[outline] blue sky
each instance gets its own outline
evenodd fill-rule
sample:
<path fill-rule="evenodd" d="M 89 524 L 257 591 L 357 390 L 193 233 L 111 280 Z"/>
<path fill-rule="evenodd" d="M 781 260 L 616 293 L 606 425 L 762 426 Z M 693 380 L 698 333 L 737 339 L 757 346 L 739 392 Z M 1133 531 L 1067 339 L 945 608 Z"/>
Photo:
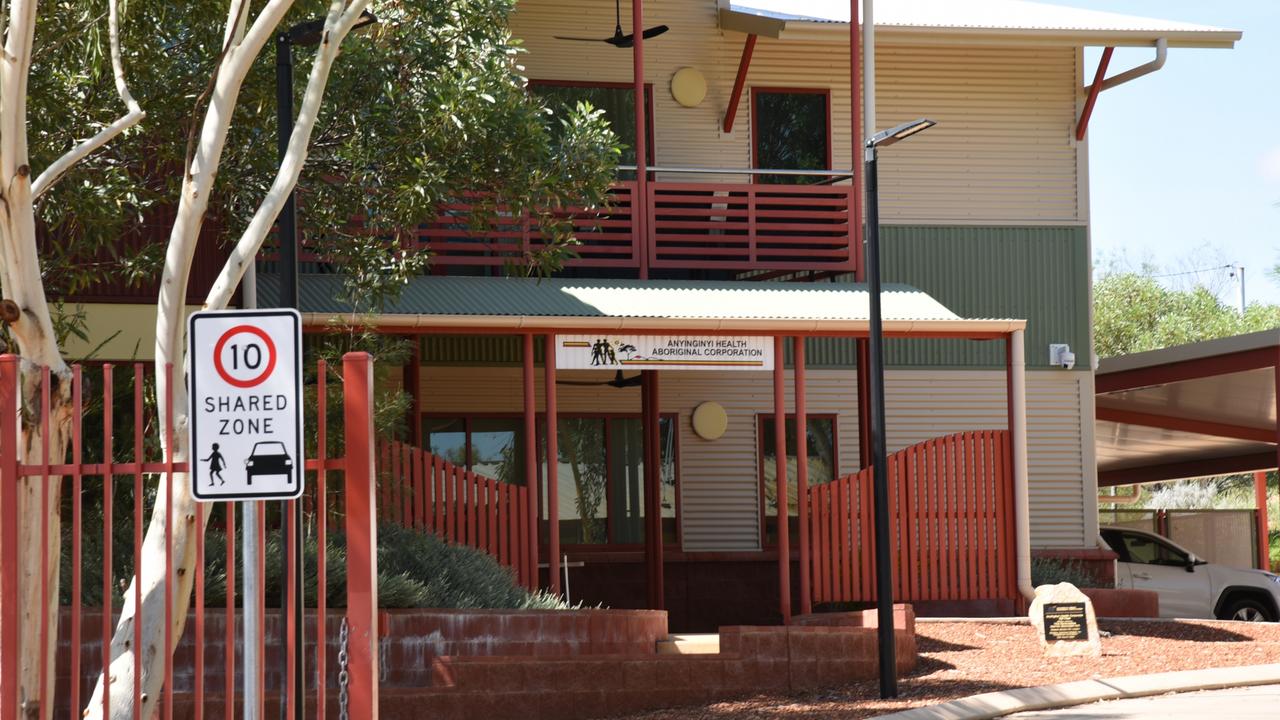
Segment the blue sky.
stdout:
<path fill-rule="evenodd" d="M 1158 264 L 1163 273 L 1179 273 L 1235 263 L 1245 265 L 1247 300 L 1280 303 L 1280 283 L 1269 272 L 1280 260 L 1280 121 L 1280 0 L 1047 0 L 1056 4 L 1239 29 L 1245 36 L 1232 50 L 1171 48 L 1163 70 L 1101 93 L 1090 126 L 1090 189 L 1095 267 L 1101 269 Z M 1237 290 L 1225 269 L 1167 277 L 1166 284 L 1185 286 L 1198 280 L 1219 290 L 1222 298 L 1235 304 Z M 1109 75 L 1150 60 L 1152 49 L 1116 49 Z M 1101 50 L 1086 51 L 1086 73 L 1091 80 Z"/>

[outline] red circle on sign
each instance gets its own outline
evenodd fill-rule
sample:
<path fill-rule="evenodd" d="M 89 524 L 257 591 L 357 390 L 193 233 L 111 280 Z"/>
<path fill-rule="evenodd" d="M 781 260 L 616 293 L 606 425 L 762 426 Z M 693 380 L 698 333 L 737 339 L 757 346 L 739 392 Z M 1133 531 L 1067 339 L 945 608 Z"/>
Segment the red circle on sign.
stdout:
<path fill-rule="evenodd" d="M 231 385 L 241 388 L 249 388 L 259 385 L 269 377 L 273 371 L 277 360 L 276 348 L 268 335 L 260 328 L 249 325 L 238 325 L 224 332 L 215 345 L 214 354 L 214 361 L 215 369 L 224 381 Z M 258 376 L 244 380 L 238 379 L 230 375 L 223 366 L 221 354 L 226 344 L 230 338 L 241 333 L 248 333 L 258 336 L 266 345 L 268 356 L 266 367 Z"/>

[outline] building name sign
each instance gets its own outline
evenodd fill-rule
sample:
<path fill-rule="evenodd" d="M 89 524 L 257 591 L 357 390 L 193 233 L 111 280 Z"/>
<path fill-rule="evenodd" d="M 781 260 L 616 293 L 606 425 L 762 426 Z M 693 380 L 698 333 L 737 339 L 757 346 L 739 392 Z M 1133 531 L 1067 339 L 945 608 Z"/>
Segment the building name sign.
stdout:
<path fill-rule="evenodd" d="M 558 336 L 555 349 L 557 367 L 563 369 L 668 369 L 691 370 L 772 370 L 774 366 L 773 342 L 770 337 L 698 335 L 672 336 L 598 335 Z"/>

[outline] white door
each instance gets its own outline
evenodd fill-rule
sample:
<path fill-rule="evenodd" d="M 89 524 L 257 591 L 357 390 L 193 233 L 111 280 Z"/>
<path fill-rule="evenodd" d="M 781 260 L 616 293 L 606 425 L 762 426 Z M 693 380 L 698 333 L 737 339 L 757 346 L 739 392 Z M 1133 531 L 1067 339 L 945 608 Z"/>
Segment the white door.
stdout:
<path fill-rule="evenodd" d="M 1123 544 L 1122 558 L 1128 574 L 1132 589 L 1156 591 L 1159 596 L 1160 617 L 1181 618 L 1213 618 L 1213 600 L 1209 575 L 1205 566 L 1193 566 L 1185 553 L 1153 536 L 1141 533 L 1123 531 L 1119 534 Z"/>

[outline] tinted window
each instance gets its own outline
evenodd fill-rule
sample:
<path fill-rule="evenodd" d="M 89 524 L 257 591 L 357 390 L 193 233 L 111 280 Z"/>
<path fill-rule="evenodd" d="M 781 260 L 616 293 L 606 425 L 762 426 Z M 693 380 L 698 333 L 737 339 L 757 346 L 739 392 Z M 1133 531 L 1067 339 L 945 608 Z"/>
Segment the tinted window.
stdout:
<path fill-rule="evenodd" d="M 1145 564 L 1183 566 L 1188 562 L 1188 557 L 1183 553 L 1166 544 L 1148 536 L 1126 533 L 1122 535 L 1124 544 L 1130 562 Z"/>
<path fill-rule="evenodd" d="M 792 92 L 758 91 L 754 94 L 755 167 L 763 169 L 828 169 L 829 146 L 828 107 L 828 96 L 825 91 L 796 91 Z M 768 175 L 759 177 L 761 182 L 784 184 L 809 184 L 823 180 L 820 176 Z"/>

